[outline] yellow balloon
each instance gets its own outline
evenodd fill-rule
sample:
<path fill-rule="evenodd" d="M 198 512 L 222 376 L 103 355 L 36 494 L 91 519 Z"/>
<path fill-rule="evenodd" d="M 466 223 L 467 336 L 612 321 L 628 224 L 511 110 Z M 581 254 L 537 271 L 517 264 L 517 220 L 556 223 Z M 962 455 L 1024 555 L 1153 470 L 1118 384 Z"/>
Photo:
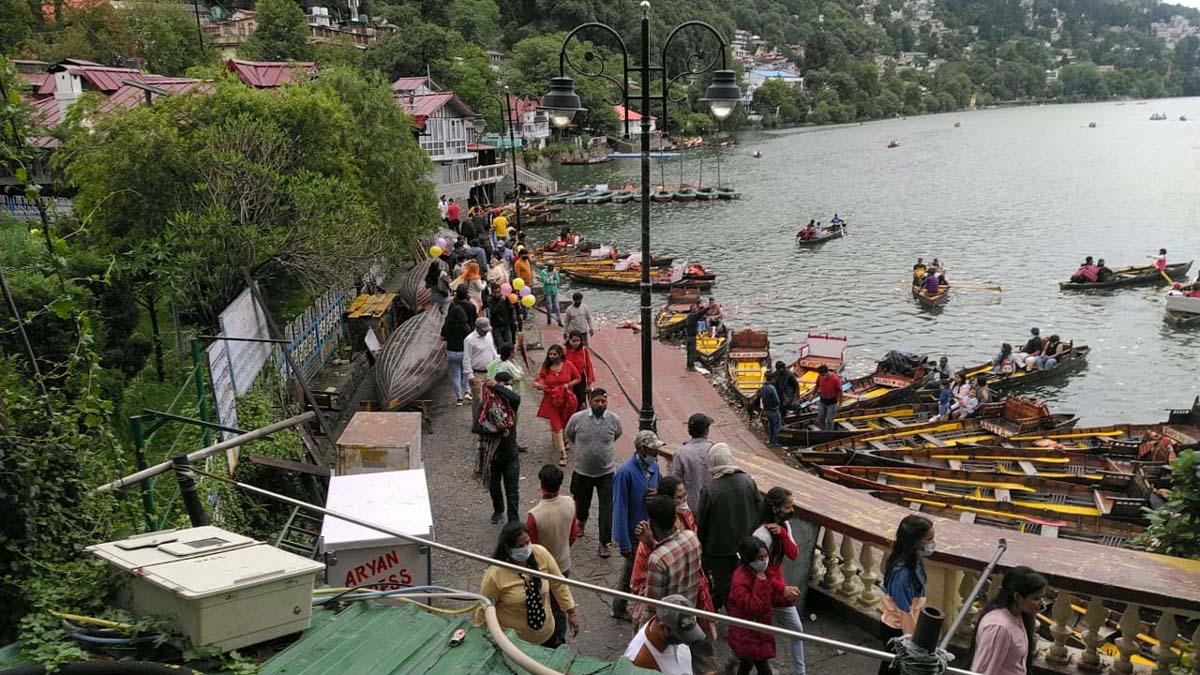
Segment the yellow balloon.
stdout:
<path fill-rule="evenodd" d="M 432 245 L 429 250 L 429 255 L 434 258 L 439 257 L 443 252 L 441 248 L 436 245 Z"/>
<path fill-rule="evenodd" d="M 525 283 L 523 279 L 519 277 L 512 279 L 511 283 L 513 290 L 519 291 L 525 287 Z"/>
<path fill-rule="evenodd" d="M 536 304 L 536 300 L 533 295 L 527 295 L 521 299 L 522 304 L 527 308 L 532 308 Z"/>

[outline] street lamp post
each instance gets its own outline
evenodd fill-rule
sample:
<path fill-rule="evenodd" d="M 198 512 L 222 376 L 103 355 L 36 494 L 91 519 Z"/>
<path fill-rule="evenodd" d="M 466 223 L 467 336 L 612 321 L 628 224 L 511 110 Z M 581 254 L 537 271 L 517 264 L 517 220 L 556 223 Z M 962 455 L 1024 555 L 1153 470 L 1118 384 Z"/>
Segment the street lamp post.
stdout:
<path fill-rule="evenodd" d="M 620 90 L 621 101 L 628 111 L 631 72 L 640 76 L 641 94 L 641 247 L 642 255 L 640 291 L 642 400 L 639 414 L 639 429 L 655 429 L 656 420 L 653 404 L 651 339 L 650 215 L 650 114 L 652 101 L 662 103 L 663 128 L 667 127 L 667 103 L 682 101 L 670 97 L 671 86 L 681 78 L 713 71 L 713 79 L 701 100 L 707 102 L 718 123 L 729 117 L 741 96 L 734 72 L 727 69 L 726 56 L 727 42 L 714 27 L 703 21 L 689 21 L 674 27 L 664 42 L 658 67 L 650 65 L 650 3 L 644 0 L 641 4 L 643 12 L 640 31 L 642 64 L 630 67 L 628 49 L 618 32 L 606 24 L 593 22 L 580 25 L 566 35 L 560 50 L 560 75 L 552 79 L 542 105 L 548 112 L 555 127 L 565 129 L 577 112 L 584 110 L 571 78 L 564 75 L 567 63 L 583 77 L 597 77 L 607 80 Z M 619 45 L 622 59 L 621 80 L 605 73 L 605 65 L 601 57 L 597 67 L 587 70 L 571 62 L 567 53 L 568 42 L 580 31 L 593 28 L 610 34 Z M 667 52 L 672 42 L 682 29 L 695 27 L 711 33 L 719 43 L 720 69 L 714 69 L 718 56 L 706 62 L 703 51 L 689 55 L 686 70 L 671 77 L 667 71 Z M 650 82 L 651 72 L 660 75 L 660 92 L 652 96 Z M 629 122 L 627 113 L 624 120 L 625 137 L 629 137 Z M 584 57 L 590 62 L 599 58 L 590 51 Z"/>
<path fill-rule="evenodd" d="M 511 105 L 511 98 L 506 86 L 503 97 L 492 95 L 487 95 L 488 98 L 500 101 L 507 123 L 510 143 L 510 150 L 514 190 L 515 210 L 515 227 L 518 233 L 522 233 L 520 186 L 517 174 L 517 162 L 515 150 L 515 142 L 513 113 Z M 472 125 L 481 136 L 486 123 L 482 115 L 475 115 Z"/>

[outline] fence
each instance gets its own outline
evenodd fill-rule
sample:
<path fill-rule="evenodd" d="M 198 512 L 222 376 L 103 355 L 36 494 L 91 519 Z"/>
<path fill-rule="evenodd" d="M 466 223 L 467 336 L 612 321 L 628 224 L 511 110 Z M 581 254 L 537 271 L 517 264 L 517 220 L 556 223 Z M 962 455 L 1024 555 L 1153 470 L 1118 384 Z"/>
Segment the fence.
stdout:
<path fill-rule="evenodd" d="M 292 356 L 306 382 L 311 382 L 333 355 L 344 334 L 343 314 L 353 297 L 353 289 L 335 289 L 327 292 L 319 298 L 301 314 L 283 328 L 282 338 L 288 340 Z M 290 376 L 283 354 L 276 348 L 273 361 L 278 372 L 286 379 Z"/>

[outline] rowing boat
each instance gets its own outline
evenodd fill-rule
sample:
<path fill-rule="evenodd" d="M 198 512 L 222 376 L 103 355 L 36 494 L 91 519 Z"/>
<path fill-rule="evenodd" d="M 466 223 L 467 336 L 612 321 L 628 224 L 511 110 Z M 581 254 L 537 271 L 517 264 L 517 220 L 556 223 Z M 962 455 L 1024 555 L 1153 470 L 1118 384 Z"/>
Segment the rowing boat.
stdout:
<path fill-rule="evenodd" d="M 844 366 L 844 354 L 849 339 L 844 336 L 808 333 L 804 342 L 800 345 L 797 358 L 789 367 L 792 374 L 796 377 L 798 384 L 797 399 L 806 398 L 815 386 L 819 368 L 824 365 L 830 372 L 840 373 Z"/>
<path fill-rule="evenodd" d="M 766 330 L 743 329 L 732 333 L 727 351 L 726 370 L 728 380 L 736 397 L 743 406 L 749 406 L 766 380 L 766 376 L 771 366 L 769 335 Z"/>
<path fill-rule="evenodd" d="M 630 190 L 623 190 L 612 193 L 612 202 L 620 204 L 628 203 L 636 198 L 636 194 Z"/>
<path fill-rule="evenodd" d="M 712 188 L 703 188 L 695 190 L 696 198 L 700 200 L 707 201 L 719 199 L 719 194 L 717 190 Z"/>
<path fill-rule="evenodd" d="M 1141 526 L 1131 523 L 1101 518 L 1078 518 L 1069 520 L 1036 512 L 1030 513 L 1023 509 L 1006 504 L 989 505 L 985 506 L 956 503 L 936 497 L 917 496 L 899 492 L 871 491 L 872 497 L 903 506 L 915 512 L 977 525 L 984 525 L 1062 539 L 1082 541 L 1120 548 L 1125 547 L 1131 538 L 1143 531 Z"/>
<path fill-rule="evenodd" d="M 948 301 L 950 288 L 949 284 L 941 285 L 937 293 L 930 295 L 927 290 L 915 284 L 912 287 L 912 294 L 914 298 L 923 309 L 932 311 L 943 307 Z"/>
<path fill-rule="evenodd" d="M 569 264 L 562 269 L 563 274 L 574 281 L 604 287 L 629 288 L 639 288 L 641 281 L 641 270 L 594 270 L 573 268 Z M 666 269 L 651 273 L 651 285 L 654 290 L 668 290 L 672 288 L 683 288 L 708 289 L 715 285 L 715 275 L 711 274 L 694 275 L 685 273 L 676 278 L 675 269 Z"/>
<path fill-rule="evenodd" d="M 1008 391 L 1024 386 L 1035 384 L 1080 370 L 1085 366 L 1090 347 L 1083 345 L 1076 347 L 1071 341 L 1069 350 L 1058 357 L 1058 364 L 1053 368 L 1042 370 L 1033 370 L 1019 369 L 1009 372 L 995 373 L 991 361 L 961 370 L 956 375 L 966 378 L 969 383 L 982 376 L 990 389 L 994 392 Z"/>
<path fill-rule="evenodd" d="M 1144 497 L 1127 496 L 1074 484 L 1037 477 L 981 474 L 945 469 L 921 467 L 818 466 L 823 478 L 847 486 L 862 489 L 933 496 L 948 503 L 976 506 L 1010 504 L 1025 513 L 1076 516 L 1142 522 L 1147 501 Z"/>
<path fill-rule="evenodd" d="M 1011 449 L 999 447 L 989 449 L 975 448 L 953 449 L 925 448 L 911 448 L 900 450 L 884 450 L 854 455 L 851 463 L 858 464 L 897 466 L 916 466 L 960 470 L 968 472 L 1001 475 L 1033 476 L 1093 486 L 1121 492 L 1128 492 L 1133 488 L 1134 478 L 1133 466 L 1128 462 L 1118 462 L 1101 455 L 1053 450 L 1023 448 Z"/>
<path fill-rule="evenodd" d="M 688 189 L 679 189 L 674 194 L 674 201 L 683 202 L 691 202 L 695 200 L 697 196 L 694 190 Z"/>
<path fill-rule="evenodd" d="M 953 429 L 954 423 L 946 421 L 938 422 L 932 420 L 938 413 L 937 403 L 911 403 L 883 408 L 870 408 L 835 417 L 833 430 L 822 430 L 814 413 L 790 422 L 781 429 L 780 442 L 784 445 L 809 447 L 828 444 L 865 434 L 884 434 L 903 431 L 925 433 L 942 429 Z M 1077 421 L 1075 416 L 1067 414 L 1052 414 L 1044 403 L 1028 399 L 1010 397 L 1003 401 L 981 405 L 972 416 L 957 423 L 979 421 L 979 427 L 1002 438 L 1021 433 L 1074 427 Z M 797 456 L 806 461 L 822 463 L 846 463 L 855 452 L 853 448 L 849 451 L 839 450 L 827 453 L 809 451 Z"/>
<path fill-rule="evenodd" d="M 1168 324 L 1178 327 L 1187 327 L 1200 325 L 1200 298 L 1180 296 L 1167 297 L 1165 320 Z"/>
<path fill-rule="evenodd" d="M 849 380 L 843 384 L 842 402 L 838 406 L 839 411 L 883 406 L 903 402 L 914 396 L 919 388 L 931 380 L 933 372 L 926 364 L 924 357 L 893 352 L 889 352 L 884 359 L 877 363 L 875 371 L 869 375 Z M 798 398 L 795 407 L 802 415 L 815 408 L 818 399 L 816 389 L 812 388 Z M 789 414 L 784 423 L 792 423 L 798 415 Z M 900 360 L 914 365 L 900 367 L 896 365 Z"/>
<path fill-rule="evenodd" d="M 729 200 L 740 199 L 741 193 L 731 188 L 717 188 L 716 190 L 717 198 L 723 200 Z"/>
<path fill-rule="evenodd" d="M 613 199 L 614 193 L 607 191 L 589 197 L 586 201 L 589 204 L 600 204 L 608 202 Z"/>
<path fill-rule="evenodd" d="M 652 192 L 650 199 L 654 202 L 664 203 L 673 201 L 674 197 L 674 192 L 663 190 Z"/>
<path fill-rule="evenodd" d="M 659 339 L 667 339 L 677 336 L 685 327 L 687 315 L 690 310 L 700 299 L 700 293 L 699 289 L 683 288 L 673 288 L 668 292 L 668 296 L 665 304 L 656 317 L 656 324 Z"/>
<path fill-rule="evenodd" d="M 718 328 L 715 336 L 710 336 L 709 331 L 699 332 L 695 338 L 696 355 L 702 363 L 710 368 L 721 361 L 727 353 L 729 345 L 729 327 L 722 322 Z"/>
<path fill-rule="evenodd" d="M 380 351 L 374 372 L 376 389 L 383 410 L 394 410 L 402 408 L 410 404 L 442 378 L 446 369 L 446 356 L 445 341 L 440 338 L 441 330 L 445 317 L 441 307 L 432 307 L 403 323 L 390 335 Z"/>
<path fill-rule="evenodd" d="M 1163 281 L 1163 274 L 1153 265 L 1146 265 L 1114 269 L 1110 278 L 1105 281 L 1079 283 L 1071 281 L 1059 282 L 1060 290 L 1081 290 L 1086 291 L 1138 285 L 1152 285 Z M 1167 276 L 1173 279 L 1186 277 L 1194 261 L 1168 265 L 1165 272 Z"/>
<path fill-rule="evenodd" d="M 796 244 L 801 247 L 816 247 L 832 239 L 844 237 L 845 224 L 836 224 L 820 229 L 809 239 L 804 239 L 797 236 L 796 240 Z"/>

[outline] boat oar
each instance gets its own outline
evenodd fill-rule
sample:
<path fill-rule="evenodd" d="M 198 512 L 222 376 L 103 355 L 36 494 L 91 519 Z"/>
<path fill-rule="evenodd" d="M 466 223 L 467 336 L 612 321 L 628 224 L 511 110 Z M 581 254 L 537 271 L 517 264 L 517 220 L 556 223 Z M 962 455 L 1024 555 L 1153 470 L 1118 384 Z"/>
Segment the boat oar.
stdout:
<path fill-rule="evenodd" d="M 1159 270 L 1160 275 L 1162 276 L 1168 286 L 1174 285 L 1174 280 L 1169 277 L 1164 270 Z"/>
<path fill-rule="evenodd" d="M 1002 291 L 1002 287 L 999 285 L 983 285 L 961 284 L 956 284 L 952 283 L 947 285 L 950 289 L 971 290 L 977 290 L 994 291 L 998 292 Z"/>

